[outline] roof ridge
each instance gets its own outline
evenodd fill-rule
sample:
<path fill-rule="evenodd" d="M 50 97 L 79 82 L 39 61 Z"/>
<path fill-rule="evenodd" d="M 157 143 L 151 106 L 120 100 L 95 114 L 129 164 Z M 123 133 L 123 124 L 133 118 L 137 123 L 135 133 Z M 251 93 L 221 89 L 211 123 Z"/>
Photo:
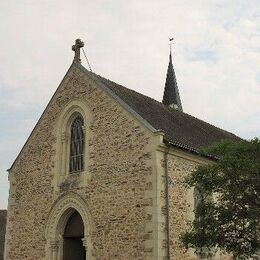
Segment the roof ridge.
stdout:
<path fill-rule="evenodd" d="M 151 97 L 147 96 L 132 89 L 130 89 L 109 79 L 88 70 L 84 66 L 80 65 L 80 67 L 108 90 L 114 97 L 122 102 L 132 111 L 131 113 L 136 114 L 136 116 L 141 118 L 141 121 L 145 122 L 153 131 L 160 131 L 164 132 L 164 141 L 175 146 L 175 145 L 189 151 L 196 151 L 201 147 L 205 147 L 217 142 L 227 139 L 237 142 L 241 140 L 241 138 L 232 133 L 189 114 L 169 107 Z"/>
<path fill-rule="evenodd" d="M 93 72 L 89 72 L 91 73 L 98 77 L 102 80 L 108 81 L 115 85 L 123 88 L 127 90 L 128 91 L 134 92 L 136 94 L 140 95 L 153 101 L 154 102 L 158 103 L 161 107 L 167 110 L 171 113 L 181 113 L 188 117 L 195 118 L 193 119 L 198 120 L 208 125 L 224 132 L 232 135 L 236 137 L 239 137 L 234 134 L 230 132 L 212 124 L 205 121 L 188 113 L 183 111 L 177 110 L 173 108 L 163 104 L 163 103 L 151 97 L 136 91 L 132 89 L 128 88 L 121 84 L 119 84 L 112 80 L 108 78 L 106 78 L 100 75 Z"/>
<path fill-rule="evenodd" d="M 91 72 L 92 73 L 97 76 L 100 77 L 100 78 L 110 82 L 129 91 L 133 92 L 139 95 L 141 95 L 154 101 L 164 106 L 163 103 L 153 98 L 139 92 L 138 92 L 135 90 L 128 88 L 121 84 L 119 84 L 114 81 L 104 77 L 98 74 Z"/>

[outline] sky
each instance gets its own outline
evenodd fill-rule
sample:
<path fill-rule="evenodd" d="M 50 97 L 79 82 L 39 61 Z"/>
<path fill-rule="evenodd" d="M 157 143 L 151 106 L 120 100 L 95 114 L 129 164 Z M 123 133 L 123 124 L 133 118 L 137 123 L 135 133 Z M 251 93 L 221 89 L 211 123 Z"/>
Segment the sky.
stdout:
<path fill-rule="evenodd" d="M 24 0 L 0 1 L 0 48 L 0 161 L 0 208 L 6 208 L 8 197 L 8 169 L 18 154 L 51 97 L 71 64 L 73 57 L 72 46 L 76 38 L 81 38 L 85 43 L 85 50 L 94 72 L 157 100 L 162 100 L 169 55 L 168 37 L 174 37 L 173 60 L 184 111 L 219 127 L 234 133 L 245 139 L 260 137 L 260 0 L 133 0 L 129 1 L 115 0 L 61 0 Z M 82 56 L 83 65 L 87 67 L 87 63 Z"/>

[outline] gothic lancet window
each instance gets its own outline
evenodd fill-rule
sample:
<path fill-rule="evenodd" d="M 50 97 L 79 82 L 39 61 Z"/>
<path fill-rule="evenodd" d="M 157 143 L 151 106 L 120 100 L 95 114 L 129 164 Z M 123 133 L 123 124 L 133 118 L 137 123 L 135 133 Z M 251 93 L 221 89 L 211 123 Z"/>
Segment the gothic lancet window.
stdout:
<path fill-rule="evenodd" d="M 69 173 L 75 173 L 80 172 L 84 170 L 84 130 L 83 132 L 84 123 L 83 119 L 81 116 L 77 116 L 72 123 L 70 133 L 70 156 Z"/>

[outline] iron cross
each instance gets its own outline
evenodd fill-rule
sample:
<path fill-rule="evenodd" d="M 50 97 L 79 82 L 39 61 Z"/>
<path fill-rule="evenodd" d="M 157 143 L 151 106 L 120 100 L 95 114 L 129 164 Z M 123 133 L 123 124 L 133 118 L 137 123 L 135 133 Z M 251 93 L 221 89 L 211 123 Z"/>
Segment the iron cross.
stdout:
<path fill-rule="evenodd" d="M 80 54 L 80 48 L 82 48 L 84 46 L 84 42 L 79 39 L 77 39 L 76 38 L 75 43 L 72 47 L 72 49 L 75 53 L 74 60 L 75 63 L 81 63 Z"/>

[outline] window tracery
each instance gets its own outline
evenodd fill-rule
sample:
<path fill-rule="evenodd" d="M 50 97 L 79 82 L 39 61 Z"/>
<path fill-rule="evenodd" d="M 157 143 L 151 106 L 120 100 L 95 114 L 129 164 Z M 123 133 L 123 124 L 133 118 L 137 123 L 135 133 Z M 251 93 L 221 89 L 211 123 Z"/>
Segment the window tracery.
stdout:
<path fill-rule="evenodd" d="M 84 122 L 83 118 L 79 115 L 73 120 L 70 131 L 70 152 L 69 169 L 69 173 L 71 174 L 83 171 L 84 169 L 84 133 L 83 129 L 84 125 Z"/>
<path fill-rule="evenodd" d="M 57 136 L 56 151 L 55 164 L 53 168 L 54 179 L 53 180 L 53 186 L 56 191 L 68 191 L 80 187 L 85 187 L 91 178 L 91 174 L 88 169 L 91 160 L 89 156 L 90 152 L 89 141 L 92 136 L 92 132 L 90 130 L 90 126 L 92 122 L 92 115 L 87 102 L 79 100 L 73 100 L 63 109 L 60 115 L 56 126 Z"/>

